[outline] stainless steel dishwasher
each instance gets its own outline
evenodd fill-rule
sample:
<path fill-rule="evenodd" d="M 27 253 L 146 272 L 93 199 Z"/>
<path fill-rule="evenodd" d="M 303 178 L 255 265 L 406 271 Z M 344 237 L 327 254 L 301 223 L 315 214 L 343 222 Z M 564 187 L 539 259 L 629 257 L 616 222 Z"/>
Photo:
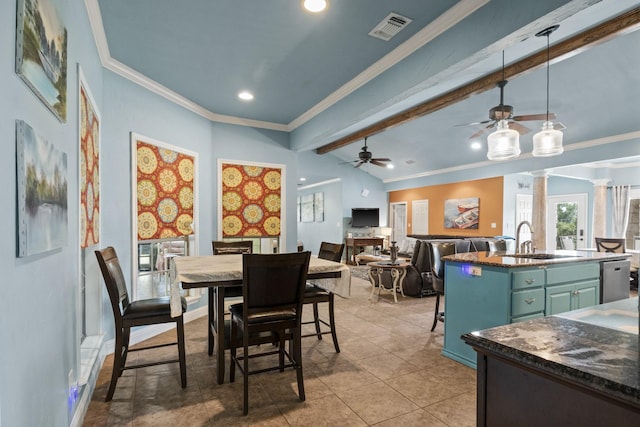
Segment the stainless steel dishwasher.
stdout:
<path fill-rule="evenodd" d="M 616 260 L 614 261 L 604 261 L 600 263 L 600 274 L 601 280 L 600 303 L 604 303 L 622 299 L 629 298 L 630 294 L 630 260 Z"/>

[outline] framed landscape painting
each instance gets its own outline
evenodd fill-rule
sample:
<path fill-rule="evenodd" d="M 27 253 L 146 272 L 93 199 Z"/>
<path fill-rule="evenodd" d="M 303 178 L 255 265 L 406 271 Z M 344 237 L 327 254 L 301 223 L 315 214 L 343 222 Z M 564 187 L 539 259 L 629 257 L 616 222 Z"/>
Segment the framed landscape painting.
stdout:
<path fill-rule="evenodd" d="M 62 152 L 39 136 L 35 132 L 26 122 L 17 119 L 16 125 L 17 186 L 18 228 L 17 257 L 24 257 L 45 252 L 62 247 L 67 243 L 68 227 L 67 184 L 67 158 L 66 153 Z"/>
<path fill-rule="evenodd" d="M 66 122 L 67 96 L 67 31 L 59 17 L 51 0 L 18 0 L 17 7 L 16 50 L 16 72 L 36 95 L 56 116 L 62 122 Z"/>

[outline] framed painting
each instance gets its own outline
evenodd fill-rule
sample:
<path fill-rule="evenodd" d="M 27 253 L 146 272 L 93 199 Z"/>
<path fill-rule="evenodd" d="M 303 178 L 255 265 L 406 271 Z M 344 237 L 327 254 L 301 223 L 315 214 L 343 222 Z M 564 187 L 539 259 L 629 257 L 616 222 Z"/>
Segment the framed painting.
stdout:
<path fill-rule="evenodd" d="M 67 158 L 66 153 L 62 152 L 39 136 L 35 132 L 26 122 L 17 119 L 16 125 L 17 187 L 18 233 L 17 252 L 19 257 L 24 257 L 50 251 L 64 246 L 67 242 L 68 229 L 67 182 Z"/>
<path fill-rule="evenodd" d="M 444 227 L 447 228 L 478 229 L 479 217 L 479 198 L 463 198 L 461 199 L 449 199 L 445 200 L 445 207 L 444 218 L 445 222 Z"/>
<path fill-rule="evenodd" d="M 314 222 L 314 194 L 308 194 L 301 196 L 301 222 Z"/>
<path fill-rule="evenodd" d="M 80 248 L 86 248 L 98 244 L 100 240 L 100 158 L 101 117 L 93 97 L 84 77 L 82 70 L 78 64 L 79 89 L 78 87 L 79 103 L 79 155 L 80 211 L 79 215 L 80 221 Z"/>
<path fill-rule="evenodd" d="M 324 220 L 324 203 L 323 192 L 319 192 L 314 194 L 314 218 L 316 222 L 323 222 Z"/>
<path fill-rule="evenodd" d="M 51 0 L 18 0 L 17 7 L 16 50 L 16 72 L 34 93 L 56 116 L 62 122 L 66 122 L 67 98 L 67 31 L 56 10 Z"/>

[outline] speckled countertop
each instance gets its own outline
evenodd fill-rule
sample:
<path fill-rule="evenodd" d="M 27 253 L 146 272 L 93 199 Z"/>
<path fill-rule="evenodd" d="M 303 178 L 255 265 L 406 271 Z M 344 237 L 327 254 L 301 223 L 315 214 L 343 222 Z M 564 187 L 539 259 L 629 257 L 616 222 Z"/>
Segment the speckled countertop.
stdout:
<path fill-rule="evenodd" d="M 632 257 L 627 253 L 609 253 L 585 251 L 556 250 L 533 254 L 533 256 L 543 256 L 547 255 L 557 257 L 549 259 L 541 259 L 517 257 L 513 253 L 501 252 L 470 252 L 444 256 L 442 259 L 446 261 L 462 263 L 469 263 L 499 267 L 529 267 L 551 265 L 566 263 L 583 262 L 587 262 L 623 259 Z"/>
<path fill-rule="evenodd" d="M 638 330 L 638 297 L 566 313 L 465 334 L 461 338 L 468 344 L 479 350 L 497 354 L 502 357 L 573 383 L 588 387 L 593 390 L 621 400 L 640 408 L 640 346 Z"/>

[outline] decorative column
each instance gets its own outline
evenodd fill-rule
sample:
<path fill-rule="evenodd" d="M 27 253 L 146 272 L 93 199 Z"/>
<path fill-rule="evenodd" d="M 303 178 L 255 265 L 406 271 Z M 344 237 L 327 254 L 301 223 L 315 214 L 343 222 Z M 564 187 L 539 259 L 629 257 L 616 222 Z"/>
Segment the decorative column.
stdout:
<path fill-rule="evenodd" d="M 533 239 L 533 246 L 538 251 L 545 251 L 547 248 L 546 240 L 547 210 L 547 171 L 537 171 L 532 173 L 534 178 L 533 183 L 532 225 L 534 230 Z"/>
<path fill-rule="evenodd" d="M 588 246 L 591 247 L 595 246 L 595 237 L 607 237 L 606 229 L 607 225 L 607 185 L 610 181 L 610 179 L 596 179 L 592 181 L 594 188 L 593 219 L 593 225 L 591 239 L 589 242 Z"/>

